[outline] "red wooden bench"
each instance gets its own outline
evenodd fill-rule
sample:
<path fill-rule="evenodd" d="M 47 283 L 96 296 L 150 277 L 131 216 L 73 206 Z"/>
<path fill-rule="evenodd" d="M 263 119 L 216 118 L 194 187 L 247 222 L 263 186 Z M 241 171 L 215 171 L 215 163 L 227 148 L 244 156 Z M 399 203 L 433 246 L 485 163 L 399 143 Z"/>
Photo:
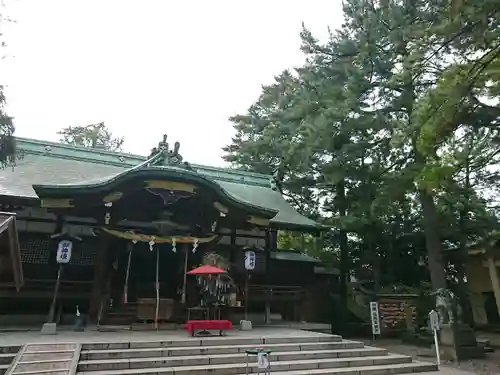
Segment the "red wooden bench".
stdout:
<path fill-rule="evenodd" d="M 188 332 L 191 336 L 195 335 L 196 331 L 219 331 L 219 335 L 221 336 L 223 335 L 223 331 L 227 331 L 232 329 L 232 325 L 231 321 L 227 320 L 190 320 L 186 323 L 185 327 Z"/>

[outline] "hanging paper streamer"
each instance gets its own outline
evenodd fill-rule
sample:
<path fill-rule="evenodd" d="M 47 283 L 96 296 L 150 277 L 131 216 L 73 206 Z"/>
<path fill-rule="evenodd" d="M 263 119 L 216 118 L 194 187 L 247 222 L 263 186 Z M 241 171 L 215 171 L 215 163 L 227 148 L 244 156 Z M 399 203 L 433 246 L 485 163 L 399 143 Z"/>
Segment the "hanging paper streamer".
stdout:
<path fill-rule="evenodd" d="M 176 241 L 175 237 L 172 237 L 172 250 L 175 254 L 177 250 L 176 247 Z"/>
<path fill-rule="evenodd" d="M 195 253 L 198 247 L 199 242 L 198 238 L 195 238 L 194 243 L 193 241 L 193 245 L 192 252 Z"/>
<path fill-rule="evenodd" d="M 150 251 L 153 251 L 153 247 L 155 244 L 155 237 L 152 237 L 150 241 L 148 242 Z"/>

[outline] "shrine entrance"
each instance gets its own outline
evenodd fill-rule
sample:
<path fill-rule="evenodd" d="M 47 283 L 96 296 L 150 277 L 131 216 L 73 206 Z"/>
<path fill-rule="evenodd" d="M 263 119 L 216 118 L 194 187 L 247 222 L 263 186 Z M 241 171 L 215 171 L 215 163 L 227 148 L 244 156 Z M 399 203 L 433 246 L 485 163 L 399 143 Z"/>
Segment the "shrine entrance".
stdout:
<path fill-rule="evenodd" d="M 119 322 L 152 321 L 173 321 L 178 316 L 185 321 L 189 283 L 187 271 L 201 264 L 202 259 L 199 253 L 211 249 L 220 241 L 222 228 L 249 230 L 258 227 L 268 227 L 270 219 L 276 216 L 278 211 L 255 205 L 229 194 L 219 183 L 200 174 L 188 163 L 182 162 L 177 142 L 172 150 L 164 138 L 145 162 L 118 174 L 93 183 L 57 185 L 33 185 L 34 189 L 41 201 L 41 206 L 55 215 L 62 224 L 67 217 L 92 218 L 94 227 L 93 234 L 101 239 L 101 247 L 96 258 L 89 311 L 90 321 L 101 322 L 105 316 L 119 316 Z"/>
<path fill-rule="evenodd" d="M 201 255 L 192 252 L 192 245 L 182 244 L 173 246 L 169 243 L 157 244 L 151 244 L 147 242 L 132 241 L 116 238 L 111 241 L 110 255 L 107 270 L 107 291 L 109 291 L 109 305 L 106 313 L 113 315 L 119 314 L 134 309 L 135 313 L 129 320 L 138 323 L 169 322 L 182 321 L 184 317 L 175 315 L 177 308 L 183 305 L 183 301 L 187 299 L 188 289 L 192 289 L 193 281 L 184 276 L 185 268 L 201 261 Z"/>

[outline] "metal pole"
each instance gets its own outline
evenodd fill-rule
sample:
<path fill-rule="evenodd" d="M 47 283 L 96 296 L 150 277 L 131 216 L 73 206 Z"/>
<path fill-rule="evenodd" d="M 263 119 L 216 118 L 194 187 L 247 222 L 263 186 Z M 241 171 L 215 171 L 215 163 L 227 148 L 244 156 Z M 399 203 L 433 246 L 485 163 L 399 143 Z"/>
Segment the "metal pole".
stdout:
<path fill-rule="evenodd" d="M 434 329 L 434 341 L 436 353 L 437 365 L 439 369 L 440 363 L 440 353 L 438 339 L 437 329 Z"/>
<path fill-rule="evenodd" d="M 188 258 L 189 252 L 188 247 L 186 244 L 184 247 L 185 251 L 184 270 L 183 280 L 183 284 L 181 300 L 182 304 L 185 304 L 186 302 L 186 288 L 187 278 Z"/>
<path fill-rule="evenodd" d="M 159 309 L 160 300 L 159 293 L 159 255 L 160 253 L 159 246 L 157 246 L 156 268 L 156 303 L 155 322 L 155 329 L 159 330 L 158 329 L 158 325 Z"/>
<path fill-rule="evenodd" d="M 62 272 L 63 266 L 64 265 L 60 264 L 59 265 L 56 282 L 52 301 L 49 312 L 48 320 L 49 324 L 54 322 L 55 310 L 56 303 L 60 285 L 60 281 Z"/>

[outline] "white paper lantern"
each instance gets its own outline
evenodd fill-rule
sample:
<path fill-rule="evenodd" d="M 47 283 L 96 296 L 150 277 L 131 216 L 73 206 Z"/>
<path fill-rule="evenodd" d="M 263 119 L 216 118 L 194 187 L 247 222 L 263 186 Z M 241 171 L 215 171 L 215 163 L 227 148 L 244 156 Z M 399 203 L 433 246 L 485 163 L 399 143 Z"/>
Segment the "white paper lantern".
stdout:
<path fill-rule="evenodd" d="M 62 264 L 70 263 L 69 262 L 71 258 L 72 248 L 72 242 L 68 240 L 63 240 L 59 242 L 58 247 L 56 259 L 57 263 Z"/>
<path fill-rule="evenodd" d="M 255 269 L 256 261 L 256 255 L 254 251 L 246 251 L 245 254 L 245 269 L 249 271 L 253 270 Z"/>

